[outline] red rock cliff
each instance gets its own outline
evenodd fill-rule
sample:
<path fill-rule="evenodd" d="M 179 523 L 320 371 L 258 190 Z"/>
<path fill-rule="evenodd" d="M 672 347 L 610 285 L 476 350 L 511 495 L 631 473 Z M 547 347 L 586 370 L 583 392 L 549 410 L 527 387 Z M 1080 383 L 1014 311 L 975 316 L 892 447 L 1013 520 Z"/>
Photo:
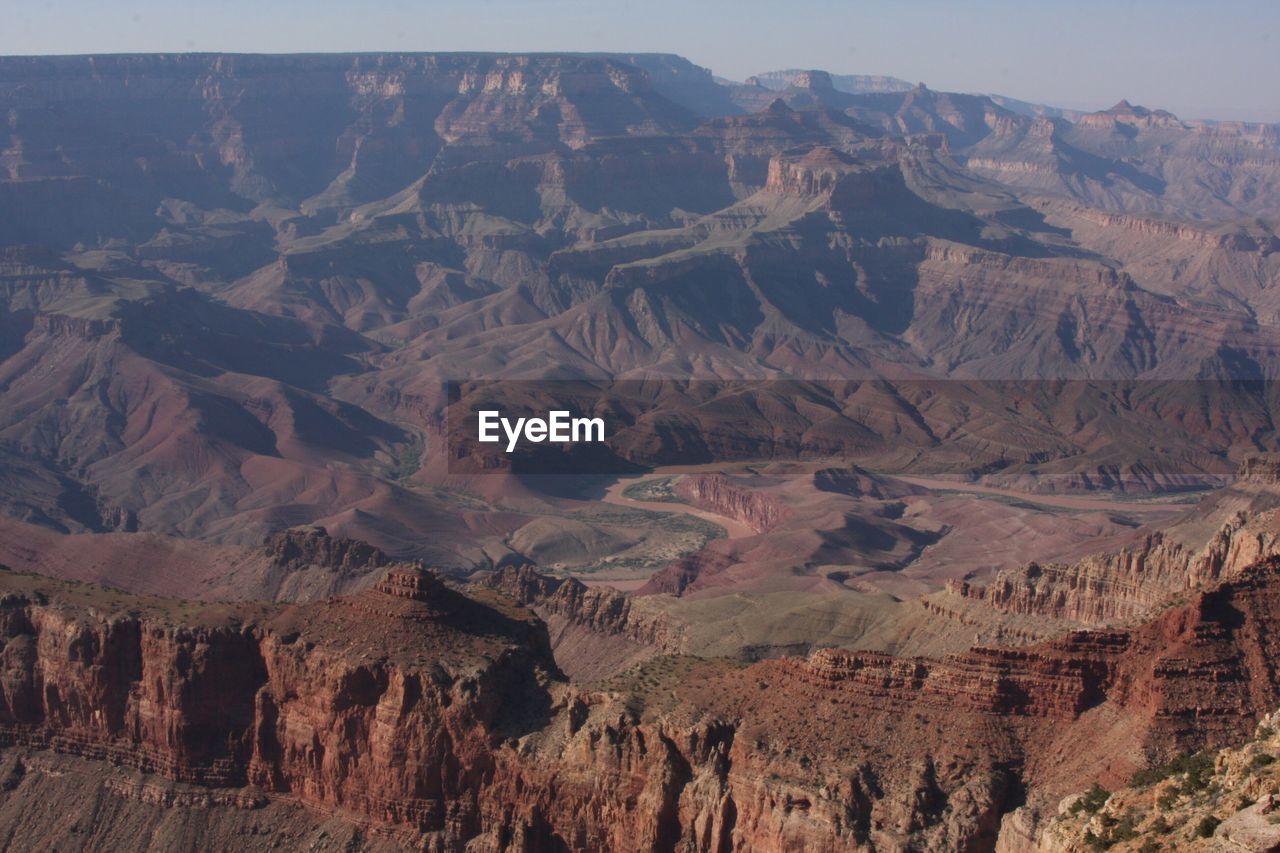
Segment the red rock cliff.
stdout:
<path fill-rule="evenodd" d="M 741 521 L 758 532 L 768 530 L 784 518 L 786 511 L 780 502 L 769 496 L 738 484 L 721 474 L 701 474 L 684 476 L 675 483 L 674 492 L 696 507 L 708 510 Z"/>
<path fill-rule="evenodd" d="M 982 649 L 940 660 L 904 659 L 836 651 L 746 665 L 667 657 L 593 691 L 561 681 L 542 625 L 508 599 L 485 589 L 463 597 L 422 571 L 394 568 L 373 590 L 309 605 L 204 607 L 27 576 L 0 573 L 0 731 L 5 745 L 72 753 L 199 784 L 281 795 L 323 812 L 340 810 L 409 845 L 442 850 L 768 850 L 909 846 L 925 849 L 990 848 L 1002 814 L 1029 799 L 1043 801 L 1094 779 L 1121 779 L 1151 755 L 1240 736 L 1280 694 L 1270 664 L 1280 652 L 1280 560 L 1259 565 L 1137 630 L 1088 632 L 1024 649 Z"/>

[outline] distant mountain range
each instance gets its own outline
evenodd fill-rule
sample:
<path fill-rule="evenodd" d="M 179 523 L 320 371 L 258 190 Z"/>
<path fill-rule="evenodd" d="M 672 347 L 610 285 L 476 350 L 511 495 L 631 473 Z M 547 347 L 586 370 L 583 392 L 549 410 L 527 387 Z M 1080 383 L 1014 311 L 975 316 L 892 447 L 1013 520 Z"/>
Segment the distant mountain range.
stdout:
<path fill-rule="evenodd" d="M 1275 126 L 1195 124 L 1129 104 L 1078 118 L 1022 115 L 988 98 L 923 88 L 850 95 L 823 71 L 794 74 L 783 89 L 722 85 L 679 56 L 300 55 L 293 57 L 199 55 L 0 58 L 0 105 L 9 117 L 9 142 L 0 157 L 5 324 L 0 343 L 0 452 L 7 460 L 0 501 L 9 514 L 71 529 L 131 526 L 201 536 L 256 538 L 279 525 L 342 515 L 363 530 L 371 503 L 412 501 L 386 473 L 432 431 L 443 378 L 569 375 L 588 377 L 916 376 L 991 379 L 1270 379 L 1280 374 L 1275 217 L 1280 214 L 1280 144 Z M 309 499 L 317 478 L 329 484 L 325 500 Z"/>
<path fill-rule="evenodd" d="M 879 75 L 863 75 L 829 74 L 834 88 L 852 94 L 872 94 L 910 91 L 915 84 L 895 77 Z M 788 69 L 757 74 L 747 79 L 747 85 L 757 84 L 773 90 L 782 90 L 792 85 L 803 75 L 812 73 L 808 70 L 796 69 Z"/>

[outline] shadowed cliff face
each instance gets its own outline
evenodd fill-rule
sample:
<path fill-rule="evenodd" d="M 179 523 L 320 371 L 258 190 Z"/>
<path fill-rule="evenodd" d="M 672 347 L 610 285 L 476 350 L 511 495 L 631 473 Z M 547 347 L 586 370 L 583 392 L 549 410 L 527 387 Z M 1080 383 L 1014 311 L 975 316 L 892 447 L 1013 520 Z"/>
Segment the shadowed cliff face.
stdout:
<path fill-rule="evenodd" d="M 1246 732 L 1278 696 L 1268 661 L 1280 622 L 1280 564 L 1256 565 L 1139 629 L 1076 633 L 1059 641 L 1018 649 L 984 649 L 937 660 L 830 651 L 747 666 L 663 657 L 597 687 L 570 687 L 560 679 L 543 624 L 502 596 L 465 597 L 420 570 L 394 569 L 373 589 L 353 596 L 288 608 L 255 605 L 206 607 L 7 573 L 2 576 L 0 735 L 21 763 L 50 750 L 222 791 L 222 803 L 244 788 L 354 815 L 376 835 L 453 850 L 466 844 L 529 849 L 789 849 L 799 846 L 910 844 L 952 849 L 993 844 L 1002 814 L 1027 802 L 1043 804 L 1095 777 L 1121 779 L 1152 755 L 1172 753 L 1181 743 L 1223 743 Z M 0 799 L 25 795 L 21 769 Z M 523 574 L 521 589 L 539 580 Z"/>

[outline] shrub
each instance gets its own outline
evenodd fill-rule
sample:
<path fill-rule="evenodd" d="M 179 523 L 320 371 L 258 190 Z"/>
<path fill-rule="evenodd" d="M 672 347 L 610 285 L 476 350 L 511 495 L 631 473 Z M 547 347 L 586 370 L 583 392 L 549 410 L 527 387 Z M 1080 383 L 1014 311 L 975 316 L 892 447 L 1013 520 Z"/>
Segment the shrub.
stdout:
<path fill-rule="evenodd" d="M 1200 752 L 1190 757 L 1186 764 L 1186 778 L 1181 786 L 1184 793 L 1193 793 L 1207 788 L 1214 771 L 1214 757 L 1208 753 Z"/>
<path fill-rule="evenodd" d="M 1201 819 L 1196 828 L 1196 836 L 1203 838 L 1207 838 L 1212 837 L 1216 829 L 1221 823 L 1220 819 L 1212 815 L 1208 815 Z"/>
<path fill-rule="evenodd" d="M 1109 834 L 1109 840 L 1112 844 L 1132 840 L 1138 836 L 1137 827 L 1137 817 L 1131 812 L 1126 812 L 1112 830 Z"/>
<path fill-rule="evenodd" d="M 1174 776 L 1186 774 L 1188 778 L 1184 786 L 1188 793 L 1205 788 L 1213 772 L 1214 756 L 1206 752 L 1182 754 L 1162 765 L 1137 771 L 1132 777 L 1131 784 L 1135 787 L 1147 787 Z"/>
<path fill-rule="evenodd" d="M 1085 793 L 1072 804 L 1069 812 L 1074 815 L 1082 813 L 1091 814 L 1096 813 L 1106 802 L 1111 793 L 1096 781 Z"/>
<path fill-rule="evenodd" d="M 1099 820 L 1103 827 L 1102 835 L 1095 835 L 1092 830 L 1087 830 L 1084 839 L 1085 844 L 1092 850 L 1106 850 L 1119 843 L 1132 840 L 1138 837 L 1137 826 L 1137 818 L 1131 810 L 1118 819 L 1107 815 L 1102 815 Z"/>

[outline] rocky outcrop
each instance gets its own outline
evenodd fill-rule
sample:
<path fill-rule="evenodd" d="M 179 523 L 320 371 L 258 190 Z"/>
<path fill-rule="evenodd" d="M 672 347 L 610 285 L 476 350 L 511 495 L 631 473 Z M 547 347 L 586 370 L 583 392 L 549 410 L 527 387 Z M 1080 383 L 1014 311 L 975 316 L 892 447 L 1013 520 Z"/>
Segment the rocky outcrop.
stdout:
<path fill-rule="evenodd" d="M 330 537 L 324 527 L 308 525 L 289 529 L 268 538 L 264 545 L 267 555 L 275 567 L 287 572 L 314 566 L 329 569 L 344 574 L 359 574 L 390 565 L 393 561 L 380 550 L 360 540 Z"/>
<path fill-rule="evenodd" d="M 251 600 L 290 603 L 311 602 L 368 588 L 384 576 L 393 567 L 405 570 L 421 569 L 424 565 L 417 561 L 396 561 L 379 549 L 361 540 L 331 535 L 324 527 L 317 525 L 300 525 L 268 536 L 259 548 L 246 551 L 231 567 L 222 570 L 222 576 L 202 590 L 200 597 L 206 600 L 241 601 Z"/>
<path fill-rule="evenodd" d="M 852 94 L 887 93 L 911 91 L 913 83 L 897 78 L 880 75 L 834 75 L 826 74 L 835 89 Z M 743 82 L 747 85 L 757 85 L 780 91 L 790 85 L 803 85 L 799 82 L 803 77 L 814 75 L 812 70 L 788 69 L 755 75 Z"/>
<path fill-rule="evenodd" d="M 1044 616 L 1086 624 L 1141 617 L 1169 598 L 1231 576 L 1257 560 L 1280 552 L 1280 515 L 1270 512 L 1254 517 L 1240 512 L 1229 518 L 1204 547 L 1197 550 L 1158 532 L 1148 535 L 1141 543 L 1118 552 L 1089 557 L 1072 564 L 1030 564 L 1020 569 L 999 574 L 993 581 L 981 585 L 966 581 L 947 581 L 947 592 L 980 602 L 1007 613 Z"/>
<path fill-rule="evenodd" d="M 1277 701 L 1277 681 L 1267 662 L 1280 651 L 1280 562 L 1261 564 L 1138 630 L 1077 633 L 1055 642 L 1018 650 L 982 649 L 944 659 L 903 659 L 833 651 L 745 666 L 667 658 L 593 691 L 561 682 L 543 625 L 494 589 L 461 596 L 421 570 L 395 568 L 372 590 L 326 602 L 284 608 L 256 605 L 208 608 L 27 576 L 0 573 L 0 737 L 6 747 L 77 755 L 192 784 L 350 814 L 372 830 L 427 849 L 827 849 L 896 843 L 935 849 L 991 846 L 1002 815 L 1027 798 L 1038 802 L 1130 771 L 1152 753 L 1236 738 Z M 518 572 L 507 583 L 533 596 L 546 584 Z M 1112 754 L 1117 733 L 1139 748 Z M 1051 760 L 1061 743 L 1074 744 L 1070 760 Z"/>
<path fill-rule="evenodd" d="M 479 832 L 479 813 L 457 799 L 493 769 L 499 730 L 546 703 L 545 685 L 557 675 L 543 628 L 526 616 L 485 606 L 449 591 L 425 573 L 400 569 L 376 590 L 326 603 L 282 610 L 250 606 L 209 611 L 159 599 L 137 599 L 139 616 L 114 610 L 112 595 L 102 590 L 9 576 L 0 609 L 4 677 L 0 701 L 0 733 L 5 743 L 98 758 L 184 782 L 223 787 L 253 786 L 269 792 L 288 793 L 316 807 L 351 809 L 379 822 L 446 839 Z"/>
<path fill-rule="evenodd" d="M 677 480 L 674 486 L 675 493 L 693 506 L 740 521 L 758 532 L 764 532 L 775 526 L 787 516 L 786 508 L 775 498 L 736 483 L 723 474 L 708 474 L 686 475 Z"/>
<path fill-rule="evenodd" d="M 645 584 L 637 591 L 636 595 L 667 594 L 679 596 L 701 580 L 713 577 L 723 572 L 735 563 L 732 556 L 712 549 L 705 549 L 700 552 L 680 558 L 668 566 L 654 573 Z"/>
<path fill-rule="evenodd" d="M 853 210 L 870 205 L 892 206 L 903 202 L 908 192 L 892 146 L 882 152 L 869 149 L 860 153 L 868 158 L 865 163 L 857 156 L 831 148 L 817 147 L 801 155 L 784 154 L 774 157 L 769 163 L 764 192 L 776 195 L 818 200 L 833 210 Z M 887 154 L 890 159 L 886 162 L 883 158 Z"/>
<path fill-rule="evenodd" d="M 857 466 L 852 465 L 844 467 L 819 469 L 813 473 L 813 486 L 821 491 L 848 495 L 854 497 L 888 500 L 909 496 L 926 494 L 926 490 L 903 481 L 874 474 Z"/>
<path fill-rule="evenodd" d="M 1015 570 L 1001 572 L 984 584 L 958 579 L 947 582 L 946 593 L 1011 614 L 1046 617 L 1081 624 L 1095 624 L 1143 617 L 1175 598 L 1233 576 L 1249 565 L 1280 552 L 1280 514 L 1276 486 L 1280 481 L 1280 458 L 1272 454 L 1252 454 L 1241 459 L 1232 486 L 1207 497 L 1168 531 L 1154 531 L 1133 545 L 1114 552 L 1093 555 L 1072 563 L 1032 563 Z"/>
<path fill-rule="evenodd" d="M 1241 462 L 1238 468 L 1236 482 L 1237 486 L 1244 485 L 1250 485 L 1267 487 L 1272 486 L 1280 486 L 1280 455 L 1272 454 L 1259 454 L 1245 457 Z"/>
<path fill-rule="evenodd" d="M 1277 732 L 1280 713 L 1274 712 L 1262 720 L 1248 742 L 1216 753 L 1207 752 L 1156 768 L 1115 791 L 1093 789 L 1089 794 L 1078 793 L 1063 799 L 1036 832 L 1027 810 L 1021 809 L 1005 821 L 1008 832 L 1001 832 L 1002 851 L 1034 850 L 1049 853 L 1079 853 L 1104 848 L 1122 852 L 1167 849 L 1262 853 L 1280 848 L 1280 826 L 1274 817 L 1280 804 L 1280 771 L 1274 765 L 1280 742 Z"/>
<path fill-rule="evenodd" d="M 1131 231 L 1141 235 L 1172 239 L 1192 244 L 1203 250 L 1222 250 L 1240 252 L 1256 252 L 1265 254 L 1280 251 L 1280 240 L 1274 234 L 1258 235 L 1250 234 L 1242 229 L 1211 229 L 1183 222 L 1082 208 L 1078 208 L 1077 213 L 1081 218 L 1105 229 Z"/>
<path fill-rule="evenodd" d="M 120 334 L 121 324 L 118 319 L 110 318 L 93 319 L 50 313 L 36 313 L 33 318 L 33 333 L 59 337 L 72 337 L 87 341 L 91 341 L 103 337 Z"/>
<path fill-rule="evenodd" d="M 589 587 L 575 578 L 557 578 L 539 573 L 532 566 L 506 567 L 483 580 L 484 586 L 500 591 L 533 610 L 546 621 L 559 624 L 562 629 L 570 626 L 587 631 L 601 639 L 619 637 L 662 654 L 678 654 L 685 651 L 685 640 L 682 630 L 658 612 L 646 609 L 643 601 L 608 587 Z"/>

